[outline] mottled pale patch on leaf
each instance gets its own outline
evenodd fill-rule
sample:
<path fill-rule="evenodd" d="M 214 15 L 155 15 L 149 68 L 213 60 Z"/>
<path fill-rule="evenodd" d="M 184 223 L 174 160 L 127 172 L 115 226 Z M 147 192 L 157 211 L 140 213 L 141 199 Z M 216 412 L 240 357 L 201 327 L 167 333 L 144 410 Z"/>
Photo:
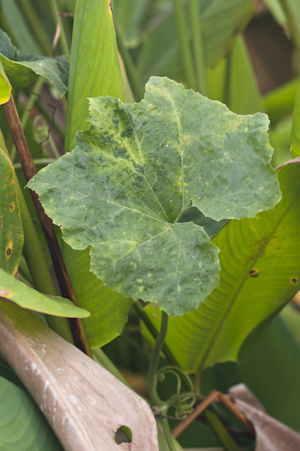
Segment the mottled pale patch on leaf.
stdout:
<path fill-rule="evenodd" d="M 198 307 L 218 284 L 218 248 L 210 242 L 203 229 L 191 223 L 177 223 L 182 213 L 193 204 L 206 215 L 214 219 L 250 217 L 265 209 L 273 208 L 281 197 L 276 174 L 270 166 L 272 150 L 267 137 L 268 118 L 264 115 L 239 116 L 232 113 L 221 103 L 212 101 L 165 78 L 152 78 L 147 85 L 145 99 L 140 104 L 127 105 L 111 97 L 90 99 L 90 129 L 77 134 L 75 150 L 41 171 L 28 185 L 40 195 L 40 201 L 56 224 L 62 224 L 63 237 L 72 248 L 80 250 L 91 246 L 91 270 L 107 286 L 124 295 L 155 302 L 171 316 L 181 315 Z"/>

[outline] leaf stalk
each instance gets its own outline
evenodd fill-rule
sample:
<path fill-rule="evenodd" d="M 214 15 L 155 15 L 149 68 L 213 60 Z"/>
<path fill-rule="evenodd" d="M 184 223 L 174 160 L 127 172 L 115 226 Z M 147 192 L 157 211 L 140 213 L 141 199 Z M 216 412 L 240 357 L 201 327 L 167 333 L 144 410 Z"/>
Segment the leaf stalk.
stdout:
<path fill-rule="evenodd" d="M 77 306 L 77 303 L 74 292 L 61 252 L 52 222 L 50 218 L 46 215 L 44 210 L 38 199 L 38 195 L 34 192 L 30 191 L 36 209 L 38 214 L 49 249 L 56 275 L 60 288 L 62 296 L 69 299 Z M 26 180 L 28 181 L 37 173 L 33 161 L 20 120 L 12 94 L 10 100 L 2 106 L 14 141 Z M 69 322 L 71 327 L 75 345 L 85 353 L 91 357 L 92 355 L 83 327 L 81 320 L 77 318 L 69 318 Z"/>

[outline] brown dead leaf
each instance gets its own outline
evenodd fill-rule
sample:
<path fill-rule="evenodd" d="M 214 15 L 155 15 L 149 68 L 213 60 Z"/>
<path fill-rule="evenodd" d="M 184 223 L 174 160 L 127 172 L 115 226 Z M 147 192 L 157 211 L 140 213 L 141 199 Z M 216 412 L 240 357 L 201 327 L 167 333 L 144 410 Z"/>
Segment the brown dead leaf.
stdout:
<path fill-rule="evenodd" d="M 256 435 L 256 446 L 255 451 L 300 451 L 300 435 L 282 423 L 266 414 L 264 408 L 244 384 L 240 384 L 229 389 L 230 398 L 235 404 L 238 409 L 251 421 L 255 429 Z"/>

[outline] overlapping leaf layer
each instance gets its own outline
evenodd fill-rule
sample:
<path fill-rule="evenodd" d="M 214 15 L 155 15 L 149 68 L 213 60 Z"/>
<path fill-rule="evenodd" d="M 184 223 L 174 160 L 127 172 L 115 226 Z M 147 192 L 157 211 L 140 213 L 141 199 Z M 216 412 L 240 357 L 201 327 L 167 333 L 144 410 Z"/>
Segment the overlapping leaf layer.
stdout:
<path fill-rule="evenodd" d="M 91 246 L 91 270 L 106 286 L 129 297 L 142 298 L 146 301 L 155 302 L 171 316 L 181 315 L 198 307 L 219 283 L 218 247 L 211 243 L 202 228 L 190 223 L 177 223 L 184 211 L 193 205 L 213 219 L 252 217 L 262 210 L 273 208 L 281 197 L 277 177 L 269 164 L 272 152 L 266 133 L 268 121 L 265 115 L 239 116 L 232 113 L 221 103 L 212 101 L 165 78 L 153 78 L 148 83 L 144 102 L 128 106 L 111 97 L 90 99 L 90 129 L 77 134 L 75 150 L 41 171 L 28 185 L 40 195 L 40 199 L 50 217 L 62 227 L 64 239 L 72 248 L 80 250 Z"/>

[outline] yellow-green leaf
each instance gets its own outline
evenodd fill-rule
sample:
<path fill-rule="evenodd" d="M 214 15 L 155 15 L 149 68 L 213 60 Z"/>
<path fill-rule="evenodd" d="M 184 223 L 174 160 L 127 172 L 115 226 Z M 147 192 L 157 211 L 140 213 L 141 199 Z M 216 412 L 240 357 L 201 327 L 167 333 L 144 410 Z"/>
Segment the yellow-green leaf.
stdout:
<path fill-rule="evenodd" d="M 47 296 L 31 288 L 7 273 L 0 268 L 0 297 L 4 300 L 10 301 L 18 305 L 23 308 L 32 310 L 55 316 L 74 318 L 85 318 L 91 314 L 87 311 L 75 306 L 72 302 L 67 299 L 60 297 Z"/>

